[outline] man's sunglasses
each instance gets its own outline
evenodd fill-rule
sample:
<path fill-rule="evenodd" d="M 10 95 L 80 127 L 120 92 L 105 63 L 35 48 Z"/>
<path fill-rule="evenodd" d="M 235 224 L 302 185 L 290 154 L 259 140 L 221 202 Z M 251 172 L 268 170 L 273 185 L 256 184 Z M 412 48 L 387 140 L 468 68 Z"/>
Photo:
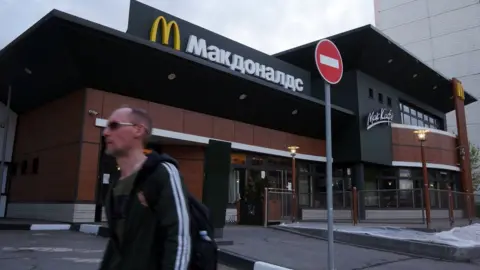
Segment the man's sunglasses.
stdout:
<path fill-rule="evenodd" d="M 120 128 L 120 127 L 127 126 L 132 126 L 136 125 L 132 123 L 116 122 L 109 122 L 107 125 L 108 128 L 113 131 L 114 130 L 116 130 Z"/>

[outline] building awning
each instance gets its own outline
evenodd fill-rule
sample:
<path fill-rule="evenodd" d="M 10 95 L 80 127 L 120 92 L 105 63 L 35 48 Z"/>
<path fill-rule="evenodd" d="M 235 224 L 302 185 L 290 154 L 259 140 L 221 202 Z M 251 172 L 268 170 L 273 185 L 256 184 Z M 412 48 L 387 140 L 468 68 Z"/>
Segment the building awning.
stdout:
<path fill-rule="evenodd" d="M 452 99 L 453 94 L 451 80 L 428 66 L 371 25 L 368 25 L 327 38 L 334 42 L 341 52 L 345 71 L 352 70 L 359 70 L 387 84 L 429 106 L 442 112 L 447 113 L 455 109 Z M 308 70 L 312 71 L 312 79 L 317 73 L 313 55 L 317 41 L 289 50 L 275 54 L 278 58 Z M 475 102 L 476 98 L 465 92 L 465 105 Z"/>
<path fill-rule="evenodd" d="M 318 138 L 324 138 L 324 105 L 323 101 L 296 93 L 260 79 L 233 71 L 228 68 L 188 54 L 58 11 L 54 9 L 0 52 L 0 100 L 5 103 L 8 86 L 12 85 L 11 109 L 18 113 L 25 112 L 78 89 L 89 87 L 225 118 L 296 134 Z M 342 124 L 353 116 L 354 112 L 332 105 L 333 130 L 340 128 Z M 169 75 L 173 73 L 176 77 L 173 81 Z M 243 94 L 247 95 L 245 99 L 238 98 Z"/>

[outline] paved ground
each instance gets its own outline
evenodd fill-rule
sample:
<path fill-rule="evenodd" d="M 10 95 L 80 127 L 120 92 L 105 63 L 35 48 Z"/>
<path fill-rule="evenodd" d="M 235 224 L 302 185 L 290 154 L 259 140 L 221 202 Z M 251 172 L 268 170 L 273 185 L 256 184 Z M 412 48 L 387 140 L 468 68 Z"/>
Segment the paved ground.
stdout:
<path fill-rule="evenodd" d="M 224 237 L 234 241 L 234 245 L 221 247 L 227 250 L 255 259 L 290 268 L 297 270 L 319 270 L 326 269 L 327 263 L 328 246 L 326 241 L 319 240 L 276 230 L 258 227 L 236 226 L 229 226 L 225 228 Z M 384 269 L 393 270 L 403 270 L 407 269 L 414 270 L 449 270 L 453 269 L 472 270 L 476 270 L 480 269 L 480 265 L 447 262 L 416 258 L 382 251 L 372 250 L 345 245 L 335 244 L 335 265 L 337 270 L 357 270 L 361 269 L 376 270 Z"/>
<path fill-rule="evenodd" d="M 36 231 L 0 231 L 0 270 L 7 270 L 97 270 L 106 243 L 106 239 L 76 232 L 64 231 L 48 231 L 44 232 Z M 235 270 L 221 265 L 219 270 Z"/>

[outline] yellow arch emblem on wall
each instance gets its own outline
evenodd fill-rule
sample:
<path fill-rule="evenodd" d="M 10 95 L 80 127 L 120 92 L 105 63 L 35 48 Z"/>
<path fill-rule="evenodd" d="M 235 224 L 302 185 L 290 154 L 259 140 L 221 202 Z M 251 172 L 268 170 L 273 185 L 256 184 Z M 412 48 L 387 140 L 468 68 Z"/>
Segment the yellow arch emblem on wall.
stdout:
<path fill-rule="evenodd" d="M 158 28 L 160 24 L 161 32 L 161 43 L 164 45 L 169 45 L 170 33 L 173 28 L 173 48 L 176 50 L 180 50 L 180 32 L 178 24 L 174 21 L 171 21 L 167 23 L 167 21 L 164 16 L 161 16 L 157 17 L 153 24 L 151 28 L 150 35 L 150 41 L 157 42 Z"/>
<path fill-rule="evenodd" d="M 461 82 L 457 80 L 454 81 L 455 85 L 455 92 L 458 97 L 463 100 L 465 99 L 465 95 L 463 86 Z"/>

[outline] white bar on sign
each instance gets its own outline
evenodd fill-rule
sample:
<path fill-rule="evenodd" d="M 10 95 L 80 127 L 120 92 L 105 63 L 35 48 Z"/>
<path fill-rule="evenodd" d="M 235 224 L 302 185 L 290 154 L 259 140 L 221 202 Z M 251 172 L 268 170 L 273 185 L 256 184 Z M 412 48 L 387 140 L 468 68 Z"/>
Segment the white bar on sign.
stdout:
<path fill-rule="evenodd" d="M 320 54 L 320 63 L 331 67 L 334 68 L 339 69 L 339 60 L 336 59 L 331 57 Z"/>

